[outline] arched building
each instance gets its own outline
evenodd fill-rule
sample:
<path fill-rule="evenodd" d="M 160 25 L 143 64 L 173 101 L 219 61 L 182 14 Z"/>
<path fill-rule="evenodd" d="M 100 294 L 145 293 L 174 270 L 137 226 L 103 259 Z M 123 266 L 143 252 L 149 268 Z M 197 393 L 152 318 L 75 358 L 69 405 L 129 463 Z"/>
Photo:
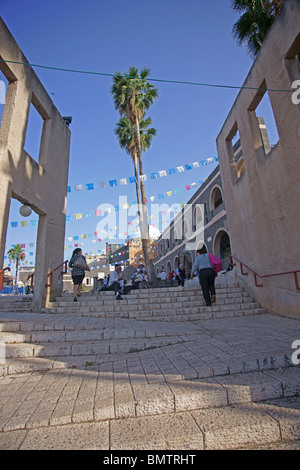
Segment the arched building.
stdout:
<path fill-rule="evenodd" d="M 196 250 L 204 244 L 208 251 L 223 259 L 224 267 L 226 267 L 228 262 L 228 254 L 230 251 L 230 236 L 228 231 L 226 210 L 224 200 L 221 176 L 219 166 L 217 166 L 180 212 L 176 216 L 162 234 L 158 241 L 158 255 L 154 262 L 154 267 L 156 275 L 163 269 L 168 273 L 177 269 L 179 264 L 183 264 L 186 270 L 188 276 L 191 272 L 191 268 L 196 256 Z"/>

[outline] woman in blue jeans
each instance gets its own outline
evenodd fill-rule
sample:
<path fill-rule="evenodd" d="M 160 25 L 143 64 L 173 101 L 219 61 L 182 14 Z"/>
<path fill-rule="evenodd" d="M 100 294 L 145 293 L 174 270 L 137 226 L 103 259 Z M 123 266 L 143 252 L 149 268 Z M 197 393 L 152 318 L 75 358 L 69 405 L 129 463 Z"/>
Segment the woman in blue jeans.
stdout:
<path fill-rule="evenodd" d="M 204 245 L 200 250 L 197 250 L 197 255 L 194 263 L 192 269 L 191 279 L 193 279 L 195 270 L 199 272 L 198 273 L 201 285 L 204 298 L 207 306 L 211 306 L 216 300 L 215 287 L 215 271 L 212 269 L 208 253 Z"/>

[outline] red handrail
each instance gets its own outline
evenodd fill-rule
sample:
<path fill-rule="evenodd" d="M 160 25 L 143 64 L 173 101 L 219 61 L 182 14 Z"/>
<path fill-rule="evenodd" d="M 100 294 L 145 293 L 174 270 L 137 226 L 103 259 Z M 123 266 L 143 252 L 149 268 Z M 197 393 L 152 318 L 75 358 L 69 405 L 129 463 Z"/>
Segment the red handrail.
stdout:
<path fill-rule="evenodd" d="M 252 272 L 254 276 L 255 286 L 258 287 L 263 287 L 263 285 L 257 283 L 257 278 L 267 278 L 277 276 L 285 275 L 289 274 L 293 274 L 296 288 L 297 291 L 300 291 L 300 287 L 297 273 L 299 273 L 300 269 L 298 270 L 294 270 L 290 271 L 264 275 L 258 273 L 241 261 L 236 257 L 230 254 L 229 253 L 230 262 L 231 264 L 235 266 L 235 265 L 232 260 L 234 259 L 240 263 L 240 266 L 241 274 L 245 276 L 249 274 L 245 272 L 244 273 L 243 267 Z"/>
<path fill-rule="evenodd" d="M 31 277 L 31 283 L 30 286 L 32 290 L 33 288 L 33 282 L 35 273 L 33 273 L 27 277 L 27 282 Z"/>
<path fill-rule="evenodd" d="M 50 281 L 47 285 L 47 283 L 45 283 L 45 287 L 51 287 L 53 283 L 53 273 L 63 266 L 64 266 L 64 270 L 62 272 L 61 270 L 61 275 L 66 274 L 67 272 L 67 270 L 68 260 L 65 260 L 65 261 L 49 273 L 47 277 L 48 279 L 50 276 Z"/>
<path fill-rule="evenodd" d="M 7 267 L 0 270 L 0 291 L 2 290 L 4 277 L 4 273 L 6 270 L 10 271 L 10 269 L 11 268 Z"/>

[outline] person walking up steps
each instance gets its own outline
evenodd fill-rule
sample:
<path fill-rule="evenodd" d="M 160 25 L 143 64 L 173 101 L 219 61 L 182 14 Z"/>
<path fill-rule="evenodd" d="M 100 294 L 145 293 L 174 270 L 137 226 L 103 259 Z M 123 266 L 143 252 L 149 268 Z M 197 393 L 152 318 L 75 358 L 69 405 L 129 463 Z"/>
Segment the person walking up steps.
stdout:
<path fill-rule="evenodd" d="M 75 266 L 76 261 L 81 257 L 83 258 L 86 263 L 86 258 L 82 255 L 82 251 L 80 248 L 76 248 L 73 252 L 71 259 L 69 263 L 69 267 L 72 268 L 72 275 L 71 273 L 73 284 L 74 284 L 73 288 L 74 300 L 76 303 L 78 295 L 80 298 L 81 294 L 82 283 L 85 276 L 85 272 L 84 269 L 78 268 L 80 267 Z"/>
<path fill-rule="evenodd" d="M 195 271 L 198 271 L 204 299 L 205 299 L 206 306 L 210 306 L 216 301 L 215 284 L 215 279 L 216 275 L 211 265 L 210 259 L 205 246 L 204 246 L 199 250 L 197 250 L 197 255 L 194 263 L 192 267 L 191 279 L 193 279 Z"/>

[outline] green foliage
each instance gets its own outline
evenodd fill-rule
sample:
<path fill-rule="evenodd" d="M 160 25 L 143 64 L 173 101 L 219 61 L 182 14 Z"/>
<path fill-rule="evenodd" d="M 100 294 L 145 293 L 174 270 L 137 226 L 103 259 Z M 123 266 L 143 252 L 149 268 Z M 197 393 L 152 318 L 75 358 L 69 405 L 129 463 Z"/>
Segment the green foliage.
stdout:
<path fill-rule="evenodd" d="M 139 176 L 144 175 L 143 171 L 142 152 L 150 147 L 152 139 L 156 134 L 156 130 L 149 127 L 152 122 L 150 118 L 145 119 L 145 114 L 158 96 L 158 91 L 148 80 L 150 73 L 150 69 L 144 68 L 140 73 L 136 67 L 129 67 L 128 71 L 125 75 L 117 71 L 113 78 L 113 84 L 111 88 L 111 93 L 113 98 L 115 109 L 119 111 L 121 119 L 117 125 L 115 132 L 119 140 L 120 146 L 130 154 L 133 160 L 135 169 L 137 198 L 138 204 L 142 203 L 142 208 L 139 212 L 139 218 L 144 257 L 146 266 L 148 259 L 148 237 L 149 232 L 147 216 L 145 189 L 144 181 L 141 179 L 139 188 L 138 181 L 138 175 L 137 162 L 139 167 Z"/>
<path fill-rule="evenodd" d="M 26 256 L 24 250 L 21 246 L 20 244 L 17 244 L 7 252 L 7 255 L 10 260 L 15 260 L 15 266 L 16 272 L 15 279 L 15 283 L 17 286 L 18 274 L 18 264 L 20 260 L 24 261 Z"/>
<path fill-rule="evenodd" d="M 239 45 L 246 45 L 249 53 L 251 56 L 255 57 L 258 53 L 279 11 L 285 0 L 231 0 L 232 8 L 236 11 L 242 13 L 240 17 L 233 27 L 232 32 L 233 36 Z"/>

